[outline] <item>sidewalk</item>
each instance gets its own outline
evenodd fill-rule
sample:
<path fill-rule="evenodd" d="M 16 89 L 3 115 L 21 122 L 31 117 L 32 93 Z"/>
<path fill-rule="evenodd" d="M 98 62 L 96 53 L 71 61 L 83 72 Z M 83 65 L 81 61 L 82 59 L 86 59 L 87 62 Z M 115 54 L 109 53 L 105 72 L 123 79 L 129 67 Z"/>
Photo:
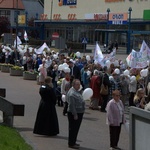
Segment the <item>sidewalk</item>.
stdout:
<path fill-rule="evenodd" d="M 68 122 L 67 117 L 62 115 L 63 109 L 62 107 L 56 106 L 59 123 L 60 133 L 58 136 L 54 137 L 48 137 L 44 136 L 36 135 L 33 134 L 33 129 L 36 116 L 40 100 L 39 91 L 39 85 L 37 85 L 36 81 L 25 80 L 21 77 L 10 76 L 9 73 L 4 73 L 0 72 L 0 82 L 1 88 L 6 88 L 6 99 L 10 101 L 11 102 L 21 104 L 25 104 L 25 116 L 23 117 L 14 117 L 14 126 L 28 143 L 33 146 L 34 150 L 69 150 L 68 145 Z M 78 138 L 78 142 L 81 146 L 80 150 L 109 150 L 109 132 L 108 127 L 106 124 L 106 113 L 103 113 L 99 111 L 89 109 L 89 101 L 86 101 L 86 108 L 85 112 L 79 133 Z M 120 140 L 118 146 L 122 148 L 124 150 L 129 150 L 129 137 L 127 133 L 124 128 L 123 126 L 122 128 Z M 127 113 L 127 119 L 128 117 L 128 111 Z"/>

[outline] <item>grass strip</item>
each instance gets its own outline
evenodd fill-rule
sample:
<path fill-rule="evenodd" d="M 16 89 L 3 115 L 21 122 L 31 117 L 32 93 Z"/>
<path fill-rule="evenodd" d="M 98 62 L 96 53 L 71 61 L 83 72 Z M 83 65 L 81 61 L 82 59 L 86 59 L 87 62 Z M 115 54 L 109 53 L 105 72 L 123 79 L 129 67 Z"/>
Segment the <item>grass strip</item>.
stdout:
<path fill-rule="evenodd" d="M 11 128 L 6 126 L 0 125 L 0 150 L 33 150 L 33 148 L 25 142 L 25 141 L 18 132 L 15 128 Z"/>

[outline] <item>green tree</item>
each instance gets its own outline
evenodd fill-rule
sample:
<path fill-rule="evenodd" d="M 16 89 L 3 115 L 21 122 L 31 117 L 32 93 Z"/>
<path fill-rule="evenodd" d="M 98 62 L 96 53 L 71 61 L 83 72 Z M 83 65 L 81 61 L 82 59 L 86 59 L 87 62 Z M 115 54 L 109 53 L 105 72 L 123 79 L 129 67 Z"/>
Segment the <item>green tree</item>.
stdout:
<path fill-rule="evenodd" d="M 30 30 L 30 36 L 33 38 L 38 38 L 39 34 L 37 29 L 36 29 L 34 21 L 36 19 L 33 17 L 29 19 L 28 22 L 28 26 L 33 28 L 31 29 Z"/>
<path fill-rule="evenodd" d="M 0 35 L 2 35 L 4 33 L 8 33 L 10 29 L 10 22 L 7 17 L 3 16 L 0 16 Z"/>

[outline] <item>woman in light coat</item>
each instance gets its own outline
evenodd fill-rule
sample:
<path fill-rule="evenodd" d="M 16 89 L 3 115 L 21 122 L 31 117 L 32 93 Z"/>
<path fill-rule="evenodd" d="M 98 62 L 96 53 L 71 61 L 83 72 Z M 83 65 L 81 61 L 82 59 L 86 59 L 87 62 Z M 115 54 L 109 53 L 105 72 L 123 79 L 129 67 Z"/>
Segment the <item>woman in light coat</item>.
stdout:
<path fill-rule="evenodd" d="M 106 108 L 107 114 L 107 124 L 109 125 L 110 137 L 110 148 L 111 150 L 116 149 L 121 149 L 118 146 L 119 137 L 120 135 L 122 122 L 123 123 L 125 122 L 124 111 L 124 106 L 121 100 L 120 101 L 120 96 L 121 94 L 119 90 L 116 90 L 112 92 L 113 99 L 111 99 L 108 103 Z"/>

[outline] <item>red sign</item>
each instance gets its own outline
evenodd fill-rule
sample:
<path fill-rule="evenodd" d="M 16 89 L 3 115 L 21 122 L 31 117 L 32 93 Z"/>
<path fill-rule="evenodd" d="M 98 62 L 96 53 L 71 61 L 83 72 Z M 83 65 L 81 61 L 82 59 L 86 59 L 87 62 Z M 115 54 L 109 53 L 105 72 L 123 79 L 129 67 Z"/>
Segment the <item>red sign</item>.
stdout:
<path fill-rule="evenodd" d="M 97 20 L 107 20 L 107 14 L 94 14 L 94 19 Z"/>
<path fill-rule="evenodd" d="M 47 14 L 41 14 L 40 19 L 42 20 L 46 20 L 47 18 Z"/>
<path fill-rule="evenodd" d="M 53 17 L 54 20 L 61 20 L 61 14 L 54 14 Z"/>
<path fill-rule="evenodd" d="M 52 39 L 54 40 L 58 38 L 59 38 L 59 34 L 56 32 L 55 31 L 52 35 Z"/>
<path fill-rule="evenodd" d="M 76 20 L 76 14 L 68 14 L 68 20 Z"/>

